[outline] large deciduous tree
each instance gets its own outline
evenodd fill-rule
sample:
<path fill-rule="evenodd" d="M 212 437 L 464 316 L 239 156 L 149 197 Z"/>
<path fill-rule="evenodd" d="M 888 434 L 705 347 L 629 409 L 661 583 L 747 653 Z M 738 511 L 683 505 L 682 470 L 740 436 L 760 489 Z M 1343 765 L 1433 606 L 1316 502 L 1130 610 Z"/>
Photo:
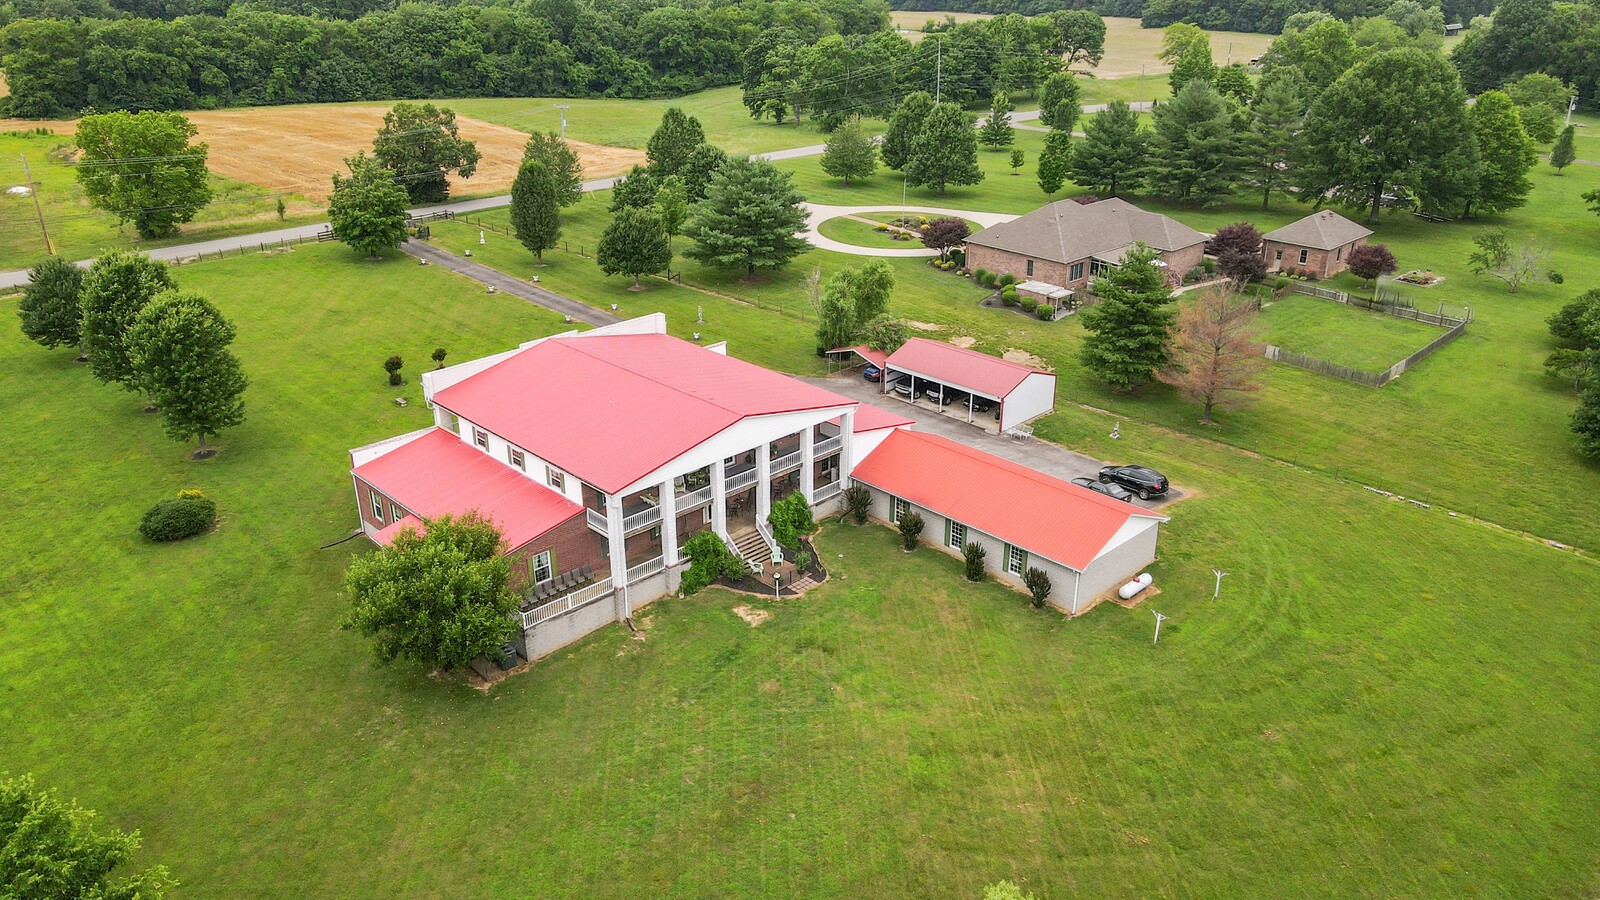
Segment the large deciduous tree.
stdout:
<path fill-rule="evenodd" d="M 660 218 L 662 227 L 668 237 L 668 256 L 666 271 L 671 278 L 672 241 L 681 233 L 689 215 L 690 207 L 687 185 L 680 176 L 670 176 L 663 180 L 657 192 L 653 209 Z"/>
<path fill-rule="evenodd" d="M 1154 125 L 1150 136 L 1147 163 L 1143 169 L 1144 182 L 1151 192 L 1183 203 L 1201 206 L 1216 205 L 1233 191 L 1242 163 L 1242 156 L 1233 105 L 1218 94 L 1208 81 L 1192 79 L 1179 91 L 1173 100 L 1157 107 L 1153 113 Z"/>
<path fill-rule="evenodd" d="M 814 301 L 818 317 L 817 337 L 819 353 L 847 345 L 866 336 L 865 331 L 880 319 L 886 319 L 895 284 L 894 272 L 885 260 L 873 259 L 859 269 L 847 267 L 834 274 L 822 288 Z"/>
<path fill-rule="evenodd" d="M 127 334 L 141 311 L 156 296 L 175 287 L 168 265 L 130 251 L 113 251 L 99 256 L 85 277 L 80 297 L 82 316 L 79 344 L 96 378 L 103 382 L 120 384 L 130 391 L 147 390 L 138 368 L 130 357 Z"/>
<path fill-rule="evenodd" d="M 59 257 L 53 256 L 47 258 L 29 270 L 29 279 L 18 306 L 22 331 L 29 339 L 47 348 L 76 347 L 80 344 L 81 314 L 80 296 L 85 273 L 83 269 Z"/>
<path fill-rule="evenodd" d="M 880 154 L 885 166 L 898 171 L 904 171 L 911 160 L 913 142 L 922 131 L 926 121 L 936 105 L 932 95 L 924 91 L 918 91 L 907 95 L 900 103 L 891 116 L 880 146 Z"/>
<path fill-rule="evenodd" d="M 941 195 L 945 193 L 948 185 L 967 185 L 979 183 L 985 177 L 977 162 L 976 134 L 967 114 L 955 103 L 942 103 L 929 114 L 922 131 L 912 142 L 911 157 L 904 172 L 910 185 L 934 187 Z"/>
<path fill-rule="evenodd" d="M 31 776 L 25 775 L 0 781 L 0 879 L 6 897 L 21 900 L 160 900 L 176 884 L 164 866 L 156 865 L 141 871 L 113 874 L 132 860 L 140 844 L 138 832 L 98 831 L 93 827 L 95 813 L 38 786 Z"/>
<path fill-rule="evenodd" d="M 1329 195 L 1351 204 L 1369 206 L 1371 223 L 1378 219 L 1384 193 L 1396 186 L 1430 206 L 1449 207 L 1463 198 L 1474 180 L 1476 168 L 1465 94 L 1450 62 L 1436 54 L 1409 47 L 1377 54 L 1339 77 L 1316 101 L 1306 119 L 1306 146 L 1315 148 L 1302 168 L 1302 197 L 1310 200 Z"/>
<path fill-rule="evenodd" d="M 1528 174 L 1539 158 L 1532 142 L 1524 131 L 1517 108 L 1503 91 L 1487 91 L 1477 97 L 1468 114 L 1478 153 L 1477 175 L 1469 190 L 1463 214 L 1469 217 L 1474 210 L 1493 213 L 1522 206 L 1533 186 Z"/>
<path fill-rule="evenodd" d="M 480 157 L 474 142 L 460 138 L 453 110 L 426 103 L 396 102 L 386 115 L 373 145 L 374 157 L 391 171 L 414 204 L 439 203 L 448 199 L 450 189 L 448 178 L 451 174 L 464 179 L 473 176 Z"/>
<path fill-rule="evenodd" d="M 609 208 L 613 213 L 627 207 L 644 208 L 654 204 L 659 180 L 650 169 L 635 164 L 626 175 L 619 178 L 613 183 L 612 198 Z"/>
<path fill-rule="evenodd" d="M 754 279 L 758 269 L 773 269 L 784 265 L 811 246 L 796 236 L 805 224 L 804 199 L 794 187 L 790 175 L 764 159 L 730 158 L 711 181 L 706 198 L 694 207 L 684 233 L 695 242 L 684 255 L 708 265 L 745 268 L 745 279 Z"/>
<path fill-rule="evenodd" d="M 565 139 L 555 132 L 533 132 L 524 147 L 523 162 L 538 161 L 543 163 L 556 182 L 558 190 L 557 195 L 561 206 L 566 207 L 581 199 L 583 171 L 579 158 Z"/>
<path fill-rule="evenodd" d="M 430 668 L 449 670 L 462 668 L 479 656 L 498 656 L 499 648 L 515 634 L 516 597 L 508 586 L 511 569 L 498 528 L 473 510 L 457 518 L 448 515 L 426 521 L 424 530 L 402 528 L 388 548 L 357 558 L 346 573 L 345 586 L 353 606 L 344 626 L 376 638 L 375 652 L 383 664 L 403 658 Z"/>
<path fill-rule="evenodd" d="M 1015 107 L 1004 92 L 997 92 L 993 95 L 990 111 L 984 123 L 979 129 L 978 139 L 985 146 L 995 150 L 1011 145 L 1016 139 L 1010 116 Z"/>
<path fill-rule="evenodd" d="M 1591 385 L 1581 393 L 1578 407 L 1571 418 L 1571 427 L 1577 438 L 1577 449 L 1580 455 L 1591 461 L 1600 461 L 1600 385 Z"/>
<path fill-rule="evenodd" d="M 714 145 L 702 144 L 691 152 L 685 170 L 681 175 L 686 187 L 688 200 L 693 204 L 705 198 L 711 180 L 726 162 L 728 157 L 724 151 Z"/>
<path fill-rule="evenodd" d="M 939 251 L 941 260 L 946 259 L 951 249 L 961 246 L 971 234 L 970 228 L 965 220 L 957 217 L 945 217 L 932 220 L 921 229 L 921 239 L 924 246 Z"/>
<path fill-rule="evenodd" d="M 1076 77 L 1069 73 L 1062 72 L 1051 75 L 1045 82 L 1039 93 L 1040 122 L 1053 130 L 1072 132 L 1082 114 L 1081 101 L 1081 90 Z"/>
<path fill-rule="evenodd" d="M 561 230 L 560 213 L 560 189 L 556 179 L 542 161 L 524 162 L 512 186 L 510 216 L 512 226 L 517 239 L 542 262 L 542 253 L 557 246 Z"/>
<path fill-rule="evenodd" d="M 1054 28 L 1049 49 L 1057 55 L 1065 66 L 1084 65 L 1097 67 L 1103 58 L 1106 27 L 1104 20 L 1097 12 L 1084 9 L 1063 9 L 1048 13 L 1047 20 Z"/>
<path fill-rule="evenodd" d="M 1208 36 L 1202 32 L 1199 36 L 1192 39 L 1173 64 L 1169 77 L 1169 83 L 1174 97 L 1178 96 L 1186 85 L 1195 81 L 1213 82 L 1217 76 L 1218 68 L 1214 62 Z"/>
<path fill-rule="evenodd" d="M 141 381 L 162 411 L 165 431 L 173 440 L 199 439 L 198 457 L 207 455 L 206 438 L 244 422 L 243 393 L 249 383 L 238 360 L 228 348 L 235 336 L 235 329 L 207 299 L 193 292 L 171 291 L 158 296 L 140 312 L 127 336 L 129 355 L 141 375 Z"/>
<path fill-rule="evenodd" d="M 1110 102 L 1106 109 L 1089 119 L 1085 129 L 1085 136 L 1072 151 L 1070 168 L 1072 180 L 1082 186 L 1116 195 L 1119 189 L 1126 190 L 1133 187 L 1144 160 L 1146 135 L 1139 125 L 1137 115 L 1126 102 L 1118 100 Z"/>
<path fill-rule="evenodd" d="M 1260 388 L 1257 377 L 1267 362 L 1256 339 L 1256 306 L 1227 291 L 1206 291 L 1179 311 L 1176 326 L 1172 333 L 1171 360 L 1156 373 L 1161 381 L 1176 388 L 1184 398 L 1203 407 L 1202 424 L 1212 424 L 1214 410 L 1236 404 L 1246 395 Z"/>
<path fill-rule="evenodd" d="M 409 215 L 407 192 L 395 181 L 391 170 L 363 152 L 345 161 L 349 171 L 349 176 L 333 175 L 333 191 L 330 198 L 329 212 L 330 226 L 338 240 L 375 259 L 381 250 L 398 248 L 406 240 L 405 223 Z"/>
<path fill-rule="evenodd" d="M 82 153 L 74 173 L 91 203 L 134 225 L 141 238 L 166 236 L 176 232 L 178 225 L 190 221 L 211 199 L 207 168 L 208 144 L 191 142 L 198 129 L 178 113 L 149 111 L 135 113 L 122 111 L 84 117 L 77 124 L 76 142 Z"/>
<path fill-rule="evenodd" d="M 705 143 L 705 134 L 700 122 L 677 107 L 670 107 L 663 115 L 660 123 L 647 142 L 646 153 L 651 172 L 659 178 L 683 173 L 695 148 Z"/>
<path fill-rule="evenodd" d="M 1263 236 L 1255 226 L 1248 222 L 1239 222 L 1220 227 L 1207 245 L 1207 250 L 1216 257 L 1217 270 L 1238 285 L 1242 285 L 1265 276 L 1266 264 L 1262 249 Z"/>
<path fill-rule="evenodd" d="M 656 210 L 630 207 L 619 211 L 602 233 L 596 248 L 596 261 L 606 275 L 622 274 L 633 278 L 632 290 L 642 290 L 640 276 L 661 271 L 670 265 L 671 257 L 670 239 Z"/>
<path fill-rule="evenodd" d="M 1078 313 L 1086 334 L 1080 352 L 1080 362 L 1098 379 L 1121 389 L 1130 389 L 1150 381 L 1155 372 L 1170 362 L 1169 333 L 1174 316 L 1171 304 L 1173 294 L 1162 268 L 1155 266 L 1157 252 L 1141 244 L 1126 254 L 1121 265 L 1094 280 L 1092 290 L 1101 300 Z"/>
<path fill-rule="evenodd" d="M 820 162 L 821 168 L 828 174 L 842 179 L 847 186 L 852 178 L 864 179 L 871 176 L 877 168 L 877 146 L 862 125 L 859 117 L 851 117 L 836 129 L 827 140 Z"/>

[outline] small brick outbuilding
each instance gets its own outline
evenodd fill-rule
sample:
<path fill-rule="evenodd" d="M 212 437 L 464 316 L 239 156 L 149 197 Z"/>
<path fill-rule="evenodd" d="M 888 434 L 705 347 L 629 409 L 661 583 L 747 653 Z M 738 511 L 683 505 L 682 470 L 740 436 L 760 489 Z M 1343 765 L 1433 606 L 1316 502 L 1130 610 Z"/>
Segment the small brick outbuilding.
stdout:
<path fill-rule="evenodd" d="M 1308 274 L 1327 279 L 1347 268 L 1350 250 L 1365 244 L 1373 231 L 1331 210 L 1321 210 L 1264 235 L 1263 251 L 1269 272 Z"/>

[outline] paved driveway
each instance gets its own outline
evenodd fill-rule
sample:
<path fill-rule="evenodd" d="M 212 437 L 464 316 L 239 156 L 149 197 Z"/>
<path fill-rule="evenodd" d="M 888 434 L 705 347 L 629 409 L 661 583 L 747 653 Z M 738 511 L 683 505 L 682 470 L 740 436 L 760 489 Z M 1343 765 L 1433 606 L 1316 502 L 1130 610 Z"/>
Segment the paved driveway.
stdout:
<path fill-rule="evenodd" d="M 857 368 L 831 377 L 803 379 L 863 403 L 868 403 L 914 420 L 917 430 L 945 437 L 1065 480 L 1080 477 L 1095 478 L 1104 462 L 1039 439 L 1021 441 L 1007 436 L 990 433 L 980 427 L 943 414 L 923 405 L 910 403 L 879 392 L 878 385 L 864 381 Z M 1135 500 L 1135 505 L 1145 508 L 1157 508 L 1186 496 L 1177 486 L 1171 486 L 1168 497 L 1148 502 Z"/>

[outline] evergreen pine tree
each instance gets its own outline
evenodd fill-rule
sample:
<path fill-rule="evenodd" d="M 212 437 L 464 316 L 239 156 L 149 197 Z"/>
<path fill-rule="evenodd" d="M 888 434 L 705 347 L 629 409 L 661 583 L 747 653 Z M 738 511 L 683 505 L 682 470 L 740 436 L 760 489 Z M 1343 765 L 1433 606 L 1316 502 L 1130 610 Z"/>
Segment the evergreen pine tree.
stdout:
<path fill-rule="evenodd" d="M 730 158 L 713 178 L 705 200 L 697 203 L 683 232 L 695 242 L 683 255 L 709 265 L 744 267 L 747 279 L 753 279 L 758 268 L 778 268 L 811 247 L 807 242 L 795 236 L 805 225 L 804 199 L 793 186 L 790 173 L 779 170 L 769 161 L 749 158 Z"/>
<path fill-rule="evenodd" d="M 1055 193 L 1060 191 L 1070 172 L 1073 149 L 1069 133 L 1061 130 L 1052 130 L 1046 137 L 1045 146 L 1038 157 L 1037 172 L 1039 185 L 1049 198 L 1053 198 Z"/>
<path fill-rule="evenodd" d="M 1016 138 L 1011 123 L 1010 114 L 1015 108 L 1005 93 L 996 92 L 993 97 L 990 112 L 984 124 L 980 127 L 978 137 L 980 142 L 992 149 L 999 149 L 1012 144 Z"/>
<path fill-rule="evenodd" d="M 1140 129 L 1137 115 L 1124 100 L 1110 102 L 1107 108 L 1089 120 L 1085 129 L 1085 138 L 1075 146 L 1071 157 L 1070 176 L 1075 183 L 1097 191 L 1104 190 L 1115 197 L 1119 189 L 1127 190 L 1134 185 L 1145 151 L 1145 133 Z"/>
<path fill-rule="evenodd" d="M 1169 333 L 1175 314 L 1171 304 L 1173 294 L 1162 269 L 1154 265 L 1157 252 L 1141 244 L 1126 254 L 1121 264 L 1093 281 L 1093 291 L 1101 300 L 1079 313 L 1086 335 L 1080 351 L 1080 361 L 1097 378 L 1118 388 L 1127 389 L 1149 382 L 1156 371 L 1170 363 Z"/>
<path fill-rule="evenodd" d="M 1560 133 L 1550 152 L 1550 163 L 1560 175 L 1561 170 L 1574 162 L 1576 158 L 1574 141 L 1575 135 L 1575 127 L 1569 124 Z"/>
<path fill-rule="evenodd" d="M 511 194 L 510 220 L 517 239 L 542 262 L 542 252 L 556 247 L 560 232 L 560 193 L 558 184 L 544 163 L 537 160 L 523 163 L 513 184 Z"/>
<path fill-rule="evenodd" d="M 827 174 L 841 178 L 847 186 L 852 177 L 865 178 L 872 175 L 877 165 L 877 148 L 871 136 L 867 134 L 858 117 L 852 117 L 833 132 L 826 143 L 820 162 L 821 167 Z"/>
<path fill-rule="evenodd" d="M 646 153 L 651 172 L 658 178 L 682 174 L 694 149 L 705 142 L 704 130 L 698 120 L 676 107 L 671 107 L 665 112 L 659 125 L 647 142 Z"/>
<path fill-rule="evenodd" d="M 1291 79 L 1276 79 L 1262 85 L 1252 110 L 1250 130 L 1244 137 L 1244 168 L 1242 181 L 1262 192 L 1262 209 L 1268 209 L 1272 194 L 1276 191 L 1286 192 L 1293 181 L 1293 175 L 1303 149 L 1301 134 L 1304 118 L 1304 104 L 1295 81 Z"/>
<path fill-rule="evenodd" d="M 1153 113 L 1154 123 L 1143 173 L 1145 185 L 1152 193 L 1186 203 L 1203 206 L 1214 205 L 1227 197 L 1234 188 L 1241 164 L 1240 143 L 1234 120 L 1234 108 L 1206 80 L 1194 80 L 1187 83 L 1172 101 L 1158 106 Z"/>
<path fill-rule="evenodd" d="M 887 130 L 880 145 L 880 154 L 885 167 L 902 172 L 907 166 L 911 157 L 912 143 L 921 132 L 928 117 L 936 106 L 932 95 L 924 91 L 917 91 L 907 95 L 900 103 L 890 118 Z"/>
<path fill-rule="evenodd" d="M 930 186 L 945 194 L 948 184 L 965 185 L 979 183 L 984 176 L 977 163 L 976 133 L 967 115 L 956 103 L 944 103 L 938 105 L 928 116 L 922 131 L 913 141 L 910 159 L 904 170 L 908 183 L 915 186 Z"/>

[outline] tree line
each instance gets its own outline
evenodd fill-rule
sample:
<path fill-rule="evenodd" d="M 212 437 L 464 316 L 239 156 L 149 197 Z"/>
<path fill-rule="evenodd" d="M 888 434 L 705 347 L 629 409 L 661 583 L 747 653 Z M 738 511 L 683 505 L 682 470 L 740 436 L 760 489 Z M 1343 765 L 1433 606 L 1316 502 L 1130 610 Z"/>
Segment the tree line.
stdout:
<path fill-rule="evenodd" d="M 737 82 L 743 73 L 743 50 L 759 36 L 778 28 L 813 41 L 826 35 L 867 34 L 884 30 L 888 13 L 881 0 L 738 0 L 732 3 L 701 6 L 656 5 L 643 9 L 613 9 L 550 3 L 553 13 L 520 5 L 443 5 L 409 2 L 346 20 L 239 6 L 225 15 L 201 14 L 171 18 L 20 18 L 0 29 L 0 62 L 11 94 L 0 101 L 0 115 L 47 117 L 116 109 L 176 110 L 248 105 L 457 96 L 659 97 Z"/>

